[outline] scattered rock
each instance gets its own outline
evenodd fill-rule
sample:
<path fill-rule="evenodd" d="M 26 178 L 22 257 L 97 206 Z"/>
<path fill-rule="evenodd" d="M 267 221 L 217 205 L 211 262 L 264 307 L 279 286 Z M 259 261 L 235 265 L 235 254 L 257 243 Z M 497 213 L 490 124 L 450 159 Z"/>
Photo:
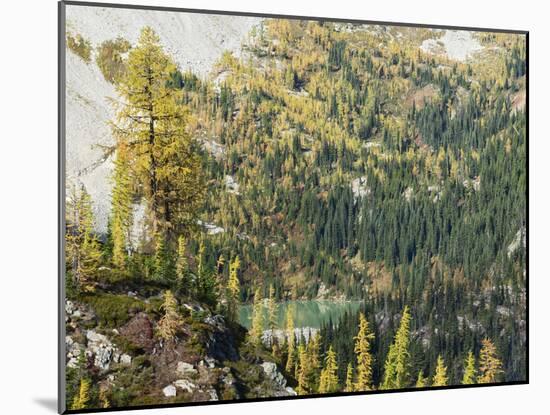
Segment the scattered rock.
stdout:
<path fill-rule="evenodd" d="M 294 388 L 288 387 L 285 388 L 285 389 L 289 396 L 297 396 L 297 393 L 292 389 Z"/>
<path fill-rule="evenodd" d="M 197 374 L 197 370 L 190 364 L 186 362 L 181 361 L 177 363 L 176 373 L 179 375 L 186 376 L 193 375 Z"/>
<path fill-rule="evenodd" d="M 128 366 L 131 364 L 132 358 L 130 355 L 126 354 L 122 354 L 120 357 L 120 364 Z"/>
<path fill-rule="evenodd" d="M 267 378 L 273 381 L 282 388 L 285 388 L 287 382 L 283 375 L 279 372 L 275 363 L 271 362 L 265 362 L 261 364 L 261 365 L 265 375 Z"/>
<path fill-rule="evenodd" d="M 88 330 L 86 334 L 86 339 L 87 337 L 88 342 L 97 343 L 110 343 L 107 338 L 107 337 L 96 332 L 92 330 Z"/>
<path fill-rule="evenodd" d="M 214 368 L 216 367 L 216 360 L 211 357 L 208 356 L 199 362 L 199 366 L 203 367 Z"/>
<path fill-rule="evenodd" d="M 217 390 L 212 389 L 208 389 L 206 392 L 209 397 L 209 401 L 217 401 L 219 400 L 218 395 L 216 391 Z"/>
<path fill-rule="evenodd" d="M 239 191 L 240 186 L 235 180 L 233 177 L 234 176 L 226 175 L 224 180 L 227 192 L 232 193 L 238 195 L 240 194 Z"/>
<path fill-rule="evenodd" d="M 355 199 L 366 196 L 370 194 L 370 190 L 367 186 L 367 178 L 364 176 L 352 180 L 352 192 L 354 196 Z"/>
<path fill-rule="evenodd" d="M 526 247 L 526 232 L 525 227 L 521 227 L 515 235 L 513 241 L 508 245 L 507 250 L 507 254 L 509 258 L 513 255 L 515 251 L 521 248 L 525 249 Z"/>
<path fill-rule="evenodd" d="M 173 385 L 168 385 L 162 390 L 165 397 L 175 397 L 177 393 L 176 387 Z"/>
<path fill-rule="evenodd" d="M 68 300 L 67 299 L 65 306 L 65 310 L 66 314 L 71 315 L 74 311 L 74 305 L 72 301 Z"/>
<path fill-rule="evenodd" d="M 196 385 L 188 380 L 184 379 L 179 379 L 174 382 L 174 385 L 178 388 L 190 393 L 194 392 L 193 391 L 196 387 Z"/>

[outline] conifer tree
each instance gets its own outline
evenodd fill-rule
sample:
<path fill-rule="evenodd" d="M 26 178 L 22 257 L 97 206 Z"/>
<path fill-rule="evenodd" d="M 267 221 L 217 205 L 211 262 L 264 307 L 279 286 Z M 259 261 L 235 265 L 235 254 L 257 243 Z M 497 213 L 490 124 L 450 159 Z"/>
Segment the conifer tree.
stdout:
<path fill-rule="evenodd" d="M 313 335 L 310 335 L 309 341 L 307 345 L 308 367 L 307 379 L 308 385 L 308 389 L 313 392 L 313 391 L 318 389 L 318 382 L 319 374 L 321 367 L 321 359 L 320 355 L 321 343 L 321 335 L 319 331 Z"/>
<path fill-rule="evenodd" d="M 94 222 L 91 198 L 83 186 L 78 190 L 73 186 L 67 202 L 66 213 L 66 257 L 67 267 L 72 273 L 73 279 L 81 291 L 94 291 L 99 275 L 99 268 L 102 255 L 99 244 L 94 232 Z"/>
<path fill-rule="evenodd" d="M 503 372 L 502 367 L 502 363 L 498 356 L 498 354 L 495 346 L 491 340 L 486 337 L 482 342 L 482 346 L 479 357 L 479 368 L 478 383 L 494 383 L 499 381 L 500 377 Z"/>
<path fill-rule="evenodd" d="M 229 278 L 227 286 L 227 301 L 228 317 L 230 321 L 237 321 L 237 313 L 239 304 L 240 292 L 240 285 L 238 277 L 238 273 L 240 266 L 240 260 L 238 255 L 230 262 L 229 269 Z"/>
<path fill-rule="evenodd" d="M 426 377 L 424 377 L 423 370 L 420 370 L 416 381 L 415 387 L 420 388 L 422 388 L 428 386 L 428 378 Z"/>
<path fill-rule="evenodd" d="M 273 339 L 273 334 L 277 327 L 278 307 L 275 296 L 275 290 L 273 284 L 271 284 L 269 289 L 268 306 L 267 305 L 268 313 L 268 329 L 271 331 Z"/>
<path fill-rule="evenodd" d="M 172 341 L 175 337 L 179 329 L 184 322 L 177 309 L 177 301 L 171 291 L 167 290 L 164 294 L 164 301 L 162 307 L 164 314 L 158 324 L 157 335 L 165 341 Z"/>
<path fill-rule="evenodd" d="M 111 405 L 108 396 L 108 392 L 107 387 L 100 387 L 99 391 L 99 395 L 98 397 L 102 408 L 109 408 Z"/>
<path fill-rule="evenodd" d="M 197 299 L 209 305 L 214 308 L 216 305 L 218 297 L 218 281 L 216 277 L 215 272 L 207 267 L 205 255 L 206 255 L 206 246 L 203 238 L 200 240 L 197 261 L 197 270 L 194 282 L 194 293 Z"/>
<path fill-rule="evenodd" d="M 129 51 L 126 63 L 126 70 L 116 88 L 121 99 L 115 102 L 117 113 L 116 121 L 113 125 L 113 133 L 118 142 L 127 142 L 134 180 L 142 186 L 142 192 L 146 202 L 153 235 L 170 240 L 172 235 L 187 233 L 196 226 L 196 215 L 204 197 L 204 183 L 200 161 L 196 146 L 186 130 L 188 115 L 188 111 L 182 104 L 182 91 L 171 87 L 169 83 L 171 76 L 177 69 L 175 64 L 162 48 L 159 38 L 151 27 L 142 28 L 136 47 Z"/>
<path fill-rule="evenodd" d="M 132 183 L 129 170 L 128 147 L 125 140 L 120 140 L 117 146 L 116 157 L 114 164 L 112 197 L 111 208 L 112 239 L 113 245 L 113 264 L 120 270 L 125 268 L 133 214 L 132 209 Z"/>
<path fill-rule="evenodd" d="M 439 386 L 446 386 L 448 381 L 447 374 L 447 369 L 445 365 L 444 361 L 441 355 L 438 355 L 436 367 L 436 371 L 433 379 L 432 386 L 436 387 Z"/>
<path fill-rule="evenodd" d="M 257 347 L 261 345 L 263 332 L 264 328 L 264 306 L 263 301 L 261 296 L 261 292 L 258 287 L 255 292 L 254 299 L 252 319 L 252 324 L 249 333 L 250 338 L 250 342 Z"/>
<path fill-rule="evenodd" d="M 80 380 L 80 384 L 78 396 L 74 400 L 71 409 L 76 410 L 86 409 L 90 399 L 90 390 L 91 384 L 89 378 L 83 378 Z"/>
<path fill-rule="evenodd" d="M 309 361 L 307 353 L 306 348 L 302 342 L 298 347 L 298 360 L 296 366 L 296 378 L 298 385 L 295 392 L 299 395 L 305 395 L 310 392 L 308 378 L 308 373 L 310 372 Z"/>
<path fill-rule="evenodd" d="M 190 285 L 188 271 L 188 261 L 185 253 L 186 249 L 187 242 L 186 238 L 182 234 L 178 238 L 178 245 L 176 265 L 176 275 L 179 282 L 185 293 L 189 293 Z"/>
<path fill-rule="evenodd" d="M 464 368 L 464 372 L 462 380 L 462 384 L 467 385 L 474 384 L 476 381 L 475 355 L 470 351 L 469 351 L 467 356 L 465 360 Z"/>
<path fill-rule="evenodd" d="M 291 373 L 295 363 L 295 337 L 294 320 L 294 316 L 293 307 L 290 305 L 287 309 L 286 318 L 287 344 L 287 360 L 286 364 L 285 369 L 287 373 Z"/>
<path fill-rule="evenodd" d="M 338 377 L 337 372 L 338 368 L 336 359 L 336 355 L 331 345 L 329 349 L 325 358 L 325 364 L 320 376 L 319 393 L 333 393 L 338 391 Z"/>
<path fill-rule="evenodd" d="M 401 320 L 400 325 L 389 350 L 384 367 L 384 377 L 382 389 L 399 389 L 407 387 L 410 381 L 410 354 L 409 350 L 410 336 L 410 315 L 408 306 L 405 306 Z"/>
<path fill-rule="evenodd" d="M 352 392 L 355 390 L 355 386 L 353 368 L 353 367 L 350 361 L 347 367 L 346 376 L 345 387 L 344 391 L 347 392 Z"/>
<path fill-rule="evenodd" d="M 370 343 L 374 338 L 374 334 L 370 331 L 368 322 L 363 313 L 359 313 L 359 330 L 357 335 L 354 339 L 355 343 L 354 351 L 356 355 L 357 362 L 355 390 L 358 391 L 367 391 L 372 389 L 372 376 L 373 372 L 372 368 L 373 360 L 370 349 Z"/>
<path fill-rule="evenodd" d="M 173 273 L 172 260 L 170 252 L 165 240 L 161 235 L 157 235 L 156 239 L 155 237 L 156 242 L 154 260 L 154 275 L 156 279 L 160 281 L 165 282 L 173 280 Z"/>

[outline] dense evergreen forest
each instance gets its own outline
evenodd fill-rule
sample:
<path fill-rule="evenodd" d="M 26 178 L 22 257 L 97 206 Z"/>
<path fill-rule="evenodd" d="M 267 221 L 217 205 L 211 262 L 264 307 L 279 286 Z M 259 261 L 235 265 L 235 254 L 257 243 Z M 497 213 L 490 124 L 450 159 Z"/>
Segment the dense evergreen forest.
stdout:
<path fill-rule="evenodd" d="M 187 324 L 199 329 L 204 314 L 222 315 L 239 342 L 240 361 L 273 361 L 296 393 L 304 394 L 519 381 L 526 379 L 526 121 L 525 110 L 526 42 L 522 35 L 474 33 L 484 47 L 483 55 L 464 63 L 422 51 L 418 45 L 439 33 L 426 29 L 352 25 L 275 19 L 265 21 L 247 36 L 240 59 L 226 52 L 207 80 L 178 69 L 151 28 L 144 28 L 137 46 L 121 39 L 105 42 L 97 54 L 97 64 L 120 95 L 111 127 L 117 144 L 107 151 L 114 155 L 112 208 L 107 236 L 94 233 L 92 202 L 85 189 L 72 183 L 67 198 L 67 299 L 95 308 L 100 328 L 119 329 L 140 311 L 154 320 L 156 350 L 176 348 Z M 69 370 L 68 399 L 75 409 L 97 406 L 120 406 L 144 402 L 130 384 L 114 387 L 82 360 Z M 318 332 L 305 336 L 295 332 L 291 309 L 283 327 L 274 319 L 279 302 L 322 298 L 336 301 L 363 300 L 359 312 L 325 322 Z M 237 320 L 239 305 L 253 302 L 252 329 L 246 333 Z M 155 363 L 142 363 L 136 371 L 158 380 Z M 163 400 L 141 380 L 151 403 Z M 84 39 L 71 39 L 75 50 L 86 46 Z M 286 332 L 281 341 L 272 335 L 278 328 Z M 196 338 L 185 347 L 199 347 Z M 233 366 L 238 378 L 245 371 Z"/>

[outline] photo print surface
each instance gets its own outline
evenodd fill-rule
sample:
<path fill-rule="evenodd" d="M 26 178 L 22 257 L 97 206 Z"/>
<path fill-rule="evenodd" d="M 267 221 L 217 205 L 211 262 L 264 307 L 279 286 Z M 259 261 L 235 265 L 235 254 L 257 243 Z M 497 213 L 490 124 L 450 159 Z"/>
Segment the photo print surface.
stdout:
<path fill-rule="evenodd" d="M 69 2 L 61 5 L 62 242 L 61 411 L 70 412 L 393 391 L 527 382 L 527 33 L 248 15 L 90 5 Z"/>

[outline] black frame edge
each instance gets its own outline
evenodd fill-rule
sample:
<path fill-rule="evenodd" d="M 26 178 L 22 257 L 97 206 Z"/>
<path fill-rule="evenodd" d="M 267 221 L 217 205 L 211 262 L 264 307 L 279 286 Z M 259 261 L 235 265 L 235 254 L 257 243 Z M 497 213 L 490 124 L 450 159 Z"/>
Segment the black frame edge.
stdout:
<path fill-rule="evenodd" d="M 66 5 L 111 8 L 118 8 L 140 10 L 193 13 L 202 14 L 228 15 L 232 16 L 249 17 L 276 18 L 298 20 L 306 20 L 349 23 L 413 27 L 420 28 L 457 30 L 487 32 L 518 34 L 528 34 L 527 30 L 475 27 L 416 23 L 383 21 L 345 18 L 333 18 L 321 16 L 309 16 L 263 13 L 221 10 L 185 8 L 162 6 L 136 5 L 121 3 L 96 2 L 61 0 Z"/>
<path fill-rule="evenodd" d="M 58 3 L 58 125 L 58 383 L 57 410 L 59 414 L 67 412 L 66 403 L 66 366 L 65 361 L 66 357 L 65 336 L 66 331 L 65 324 L 65 270 L 64 261 L 65 243 L 64 241 L 65 217 L 65 109 L 66 70 L 65 59 L 66 50 L 65 45 L 66 13 L 66 3 L 62 1 Z"/>

